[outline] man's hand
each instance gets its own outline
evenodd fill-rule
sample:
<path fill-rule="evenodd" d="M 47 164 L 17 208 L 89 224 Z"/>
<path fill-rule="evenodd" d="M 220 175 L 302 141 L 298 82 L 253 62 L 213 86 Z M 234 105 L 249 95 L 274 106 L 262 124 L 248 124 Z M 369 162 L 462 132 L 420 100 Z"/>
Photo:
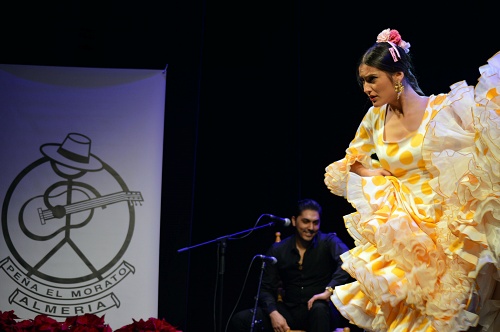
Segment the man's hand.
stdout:
<path fill-rule="evenodd" d="M 317 294 L 312 297 L 307 303 L 308 305 L 308 309 L 310 310 L 315 300 L 329 300 L 332 294 L 330 291 L 326 290 L 323 293 Z"/>
<path fill-rule="evenodd" d="M 271 312 L 269 316 L 270 316 L 272 326 L 274 331 L 277 332 L 286 332 L 290 331 L 290 327 L 289 327 L 285 318 L 276 310 L 272 312 Z"/>

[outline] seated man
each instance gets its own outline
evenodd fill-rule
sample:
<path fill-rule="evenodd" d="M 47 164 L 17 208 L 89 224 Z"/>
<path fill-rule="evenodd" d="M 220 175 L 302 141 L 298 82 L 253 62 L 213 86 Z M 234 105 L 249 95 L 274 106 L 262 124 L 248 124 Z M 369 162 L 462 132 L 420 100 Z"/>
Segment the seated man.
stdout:
<path fill-rule="evenodd" d="M 320 227 L 322 208 L 317 202 L 311 199 L 304 199 L 299 201 L 297 211 L 291 218 L 292 224 L 295 229 L 294 234 L 272 245 L 265 255 L 277 258 L 277 263 L 265 265 L 259 297 L 259 304 L 255 316 L 254 331 L 271 332 L 275 331 L 304 330 L 308 332 L 330 332 L 338 327 L 348 326 L 348 322 L 341 316 L 330 300 L 334 287 L 343 284 L 353 281 L 348 273 L 341 268 L 342 261 L 339 256 L 349 249 L 335 233 L 321 233 Z M 248 309 L 235 313 L 229 324 L 228 332 L 249 332 L 252 325 L 253 309 Z M 277 301 L 277 293 L 280 286 L 283 290 L 282 301 Z"/>

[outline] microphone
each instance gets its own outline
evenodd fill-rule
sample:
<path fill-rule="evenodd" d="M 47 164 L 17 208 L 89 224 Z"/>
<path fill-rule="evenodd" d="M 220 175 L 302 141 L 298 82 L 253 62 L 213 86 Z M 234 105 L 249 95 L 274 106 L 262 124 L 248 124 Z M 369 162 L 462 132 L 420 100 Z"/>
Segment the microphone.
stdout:
<path fill-rule="evenodd" d="M 275 257 L 271 256 L 260 255 L 256 255 L 255 257 L 259 257 L 260 258 L 264 261 L 266 261 L 272 264 L 273 265 L 277 263 L 277 259 Z"/>
<path fill-rule="evenodd" d="M 270 219 L 275 220 L 274 224 L 278 223 L 278 224 L 286 227 L 290 225 L 291 224 L 291 220 L 288 218 L 283 218 L 275 216 L 271 214 L 266 214 Z"/>

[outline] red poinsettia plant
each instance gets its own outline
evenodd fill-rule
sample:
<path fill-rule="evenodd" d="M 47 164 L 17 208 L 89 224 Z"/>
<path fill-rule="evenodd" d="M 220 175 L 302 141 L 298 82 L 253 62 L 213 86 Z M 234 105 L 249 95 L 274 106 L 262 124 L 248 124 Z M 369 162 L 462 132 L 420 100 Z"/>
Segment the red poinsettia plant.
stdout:
<path fill-rule="evenodd" d="M 0 312 L 0 331 L 11 332 L 40 332 L 38 331 L 48 332 L 112 332 L 111 327 L 105 323 L 104 315 L 100 317 L 94 314 L 86 314 L 79 316 L 67 317 L 62 323 L 48 316 L 44 315 L 38 315 L 33 319 L 26 319 L 22 320 L 12 311 Z M 116 332 L 141 332 L 145 331 L 166 332 L 182 332 L 164 320 L 164 319 L 150 318 L 145 321 L 142 319 L 138 321 L 133 319 L 133 323 L 126 325 L 114 331 Z"/>
<path fill-rule="evenodd" d="M 135 320 L 130 324 L 115 330 L 115 332 L 134 332 L 145 331 L 168 332 L 183 332 L 178 330 L 173 326 L 167 322 L 163 319 L 149 318 L 146 322 L 142 319 L 138 321 Z"/>

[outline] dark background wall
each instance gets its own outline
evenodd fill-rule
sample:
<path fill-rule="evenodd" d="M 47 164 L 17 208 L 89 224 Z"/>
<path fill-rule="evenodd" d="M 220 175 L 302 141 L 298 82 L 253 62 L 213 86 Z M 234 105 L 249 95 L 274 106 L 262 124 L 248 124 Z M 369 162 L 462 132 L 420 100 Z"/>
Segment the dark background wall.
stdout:
<path fill-rule="evenodd" d="M 411 48 L 421 86 L 426 94 L 447 93 L 449 85 L 461 80 L 475 84 L 480 66 L 498 50 L 497 21 L 486 18 L 498 9 L 483 6 L 480 1 L 451 11 L 446 5 L 424 7 L 421 3 L 381 2 L 351 2 L 343 4 L 325 0 L 275 0 L 237 1 L 169 0 L 165 1 L 108 1 L 20 2 L 3 6 L 3 18 L 0 24 L 0 63 L 84 67 L 156 69 L 167 68 L 161 234 L 159 316 L 186 332 L 220 331 L 232 310 L 253 307 L 261 263 L 250 264 L 254 255 L 263 253 L 274 240 L 274 231 L 281 231 L 285 237 L 292 230 L 282 227 L 264 227 L 240 239 L 221 241 L 225 236 L 252 228 L 262 214 L 269 213 L 288 218 L 297 199 L 312 196 L 324 206 L 322 230 L 336 232 L 350 247 L 354 244 L 344 228 L 342 216 L 353 211 L 343 198 L 330 194 L 323 183 L 324 167 L 341 158 L 369 104 L 355 81 L 355 65 L 361 53 L 375 41 L 378 33 L 387 28 L 398 29 Z M 271 220 L 263 219 L 256 226 L 267 224 Z"/>

